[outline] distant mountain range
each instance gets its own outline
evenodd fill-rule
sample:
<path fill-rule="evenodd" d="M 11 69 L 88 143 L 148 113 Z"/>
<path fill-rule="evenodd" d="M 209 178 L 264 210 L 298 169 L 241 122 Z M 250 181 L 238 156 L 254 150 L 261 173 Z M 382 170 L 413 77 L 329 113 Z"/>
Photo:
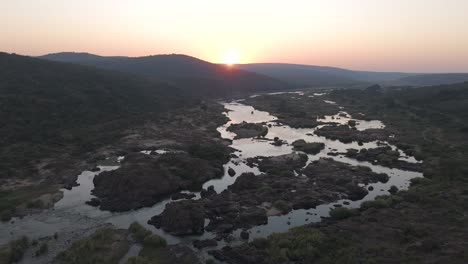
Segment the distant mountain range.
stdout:
<path fill-rule="evenodd" d="M 226 96 L 251 92 L 264 92 L 291 89 L 292 85 L 274 78 L 252 72 L 217 64 L 210 63 L 190 56 L 174 54 L 168 55 L 160 55 L 140 57 L 106 57 L 85 53 L 66 52 L 62 53 L 51 54 L 39 57 L 42 59 L 86 65 L 115 71 L 142 75 L 163 81 L 186 90 L 186 92 L 196 95 Z"/>
<path fill-rule="evenodd" d="M 333 67 L 306 65 L 275 63 L 255 63 L 253 64 L 244 64 L 238 65 L 238 68 L 254 72 L 265 75 L 287 82 L 301 86 L 309 86 L 313 87 L 320 86 L 359 86 L 377 83 L 386 86 L 426 86 L 435 85 L 456 83 L 468 81 L 468 73 L 433 74 L 413 73 L 391 72 L 356 71 Z"/>
<path fill-rule="evenodd" d="M 278 63 L 264 63 L 242 64 L 231 67 L 219 64 L 210 63 L 190 56 L 176 54 L 139 57 L 111 56 L 102 56 L 86 53 L 62 52 L 38 57 L 43 59 L 87 65 L 111 70 L 148 76 L 185 88 L 196 93 L 219 95 L 229 95 L 233 93 L 256 92 L 282 90 L 294 88 L 317 87 L 337 87 L 341 88 L 364 87 L 377 83 L 384 86 L 425 86 L 456 83 L 468 80 L 468 73 L 433 74 L 392 72 L 357 71 L 334 67 Z"/>

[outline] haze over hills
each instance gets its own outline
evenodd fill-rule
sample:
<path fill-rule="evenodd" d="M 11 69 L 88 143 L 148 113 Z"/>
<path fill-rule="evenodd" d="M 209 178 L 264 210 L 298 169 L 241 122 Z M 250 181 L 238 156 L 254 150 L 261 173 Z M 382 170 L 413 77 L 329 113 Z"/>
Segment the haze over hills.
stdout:
<path fill-rule="evenodd" d="M 409 76 L 398 79 L 390 82 L 390 84 L 395 85 L 400 85 L 423 86 L 427 86 L 447 84 L 452 84 L 464 82 L 468 81 L 468 73 L 442 73 L 440 74 L 428 74 Z"/>
<path fill-rule="evenodd" d="M 239 68 L 259 73 L 270 76 L 274 76 L 279 79 L 303 85 L 349 85 L 372 82 L 388 81 L 412 75 L 407 73 L 391 72 L 382 72 L 356 71 L 333 67 L 295 64 L 277 63 L 255 63 L 251 64 L 243 64 L 238 66 Z"/>
<path fill-rule="evenodd" d="M 396 85 L 415 86 L 424 86 L 455 83 L 468 81 L 468 74 L 461 73 L 445 74 L 432 74 L 414 73 L 392 72 L 357 71 L 333 67 L 295 64 L 275 63 L 254 63 L 252 64 L 244 64 L 238 65 L 239 68 L 265 75 L 298 85 L 311 86 L 340 86 L 367 85 L 373 83 L 378 83 L 382 85 L 392 86 Z"/>
<path fill-rule="evenodd" d="M 41 56 L 40 58 L 50 60 L 80 64 L 122 72 L 143 75 L 165 81 L 182 88 L 193 94 L 203 94 L 215 96 L 223 96 L 249 92 L 274 91 L 289 89 L 291 85 L 281 81 L 259 74 L 208 62 L 192 57 L 185 55 L 174 54 L 168 55 L 158 55 L 142 57 L 107 57 L 84 53 L 65 52 Z"/>

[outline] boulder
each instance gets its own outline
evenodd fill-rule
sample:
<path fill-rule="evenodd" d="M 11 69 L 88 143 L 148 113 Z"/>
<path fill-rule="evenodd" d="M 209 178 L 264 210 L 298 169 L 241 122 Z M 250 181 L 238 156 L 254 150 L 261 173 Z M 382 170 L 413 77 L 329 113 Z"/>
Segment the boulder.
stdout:
<path fill-rule="evenodd" d="M 212 186 L 209 186 L 206 190 L 204 189 L 200 192 L 201 198 L 207 198 L 217 194 L 218 193 L 214 190 L 214 186 L 210 185 Z"/>
<path fill-rule="evenodd" d="M 85 203 L 91 206 L 96 207 L 100 205 L 101 203 L 101 201 L 100 200 L 96 198 L 92 198 L 90 201 L 86 201 Z"/>
<path fill-rule="evenodd" d="M 152 217 L 148 222 L 148 223 L 157 227 L 173 235 L 179 236 L 183 235 L 187 235 L 202 234 L 204 231 L 204 214 L 203 209 L 199 204 L 194 201 L 190 200 L 185 200 L 183 201 L 175 202 L 167 204 L 164 211 L 160 215 Z"/>
<path fill-rule="evenodd" d="M 228 175 L 232 177 L 236 175 L 236 174 L 235 170 L 230 167 L 229 166 L 227 173 L 228 171 Z"/>

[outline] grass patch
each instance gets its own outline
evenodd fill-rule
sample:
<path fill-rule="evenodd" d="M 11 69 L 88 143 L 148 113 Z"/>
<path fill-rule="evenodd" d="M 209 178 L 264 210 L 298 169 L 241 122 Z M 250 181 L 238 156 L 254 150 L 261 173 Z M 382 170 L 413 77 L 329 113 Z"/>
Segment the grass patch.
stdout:
<path fill-rule="evenodd" d="M 129 229 L 136 241 L 144 245 L 139 254 L 139 256 L 130 258 L 127 262 L 127 264 L 138 264 L 155 263 L 159 263 L 157 261 L 160 257 L 158 253 L 157 249 L 164 247 L 168 244 L 165 239 L 157 235 L 152 233 L 151 231 L 147 229 L 137 222 L 134 222 L 130 225 Z"/>
<path fill-rule="evenodd" d="M 273 203 L 273 207 L 277 209 L 282 213 L 284 214 L 288 213 L 291 209 L 291 207 L 288 203 L 283 200 L 278 200 Z"/>
<path fill-rule="evenodd" d="M 10 241 L 9 243 L 5 245 L 0 248 L 0 263 L 4 263 L 6 264 L 18 262 L 21 260 L 25 252 L 29 246 L 29 240 L 27 237 L 23 236 L 23 237 L 17 240 Z"/>
<path fill-rule="evenodd" d="M 338 207 L 330 210 L 330 217 L 340 220 L 341 219 L 345 219 L 350 217 L 353 215 L 353 211 L 350 209 L 343 207 Z"/>
<path fill-rule="evenodd" d="M 134 222 L 130 225 L 129 230 L 133 235 L 136 241 L 137 241 L 142 244 L 143 244 L 144 247 L 155 248 L 163 247 L 167 245 L 167 243 L 165 239 L 155 234 L 154 234 L 150 231 L 137 222 Z"/>
<path fill-rule="evenodd" d="M 361 204 L 360 209 L 362 210 L 366 210 L 370 208 L 387 208 L 392 207 L 397 204 L 403 201 L 403 198 L 399 196 L 395 195 L 383 195 L 381 196 L 377 196 L 375 200 L 371 201 L 366 201 Z"/>
<path fill-rule="evenodd" d="M 46 243 L 44 243 L 36 250 L 35 254 L 36 258 L 38 256 L 43 256 L 41 255 L 47 254 L 48 250 L 48 244 Z"/>
<path fill-rule="evenodd" d="M 15 215 L 16 208 L 23 205 L 28 208 L 43 208 L 44 204 L 42 201 L 37 199 L 41 195 L 49 193 L 55 193 L 59 190 L 58 186 L 38 186 L 34 187 L 27 187 L 18 189 L 14 191 L 0 191 L 0 221 L 8 221 Z"/>
<path fill-rule="evenodd" d="M 93 235 L 75 242 L 72 245 L 69 249 L 59 254 L 57 258 L 59 263 L 76 264 L 92 264 L 96 263 L 105 264 L 117 263 L 125 254 L 129 248 L 129 244 L 126 238 L 126 234 L 120 230 L 109 228 L 103 228 L 96 231 Z"/>

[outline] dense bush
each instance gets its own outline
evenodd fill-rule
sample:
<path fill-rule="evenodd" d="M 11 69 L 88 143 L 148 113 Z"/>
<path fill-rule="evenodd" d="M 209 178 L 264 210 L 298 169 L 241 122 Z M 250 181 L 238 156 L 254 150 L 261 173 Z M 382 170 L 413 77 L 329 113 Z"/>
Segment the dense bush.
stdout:
<path fill-rule="evenodd" d="M 343 207 L 338 207 L 330 210 L 330 216 L 335 219 L 344 219 L 348 218 L 353 215 L 353 211 L 347 208 Z"/>
<path fill-rule="evenodd" d="M 370 201 L 365 201 L 361 204 L 360 208 L 361 210 L 365 210 L 371 208 L 385 208 L 392 207 L 396 204 L 400 203 L 403 199 L 399 196 L 395 195 L 382 195 L 384 196 L 379 196 L 374 199 L 376 200 Z"/>
<path fill-rule="evenodd" d="M 18 262 L 21 260 L 25 252 L 29 246 L 29 239 L 25 236 L 21 238 L 20 239 L 11 241 L 7 244 L 4 246 L 0 248 L 0 263 L 6 263 L 6 264 Z"/>
<path fill-rule="evenodd" d="M 41 244 L 39 248 L 36 250 L 35 255 L 36 256 L 41 256 L 47 253 L 48 251 L 48 244 L 46 243 L 42 243 L 44 244 Z"/>
<path fill-rule="evenodd" d="M 75 264 L 86 264 L 91 263 L 110 264 L 117 263 L 125 254 L 128 251 L 129 247 L 128 241 L 125 240 L 125 234 L 116 229 L 108 228 L 103 228 L 98 230 L 92 235 L 86 238 L 74 242 L 68 250 L 60 253 L 57 257 L 58 263 Z"/>
<path fill-rule="evenodd" d="M 280 211 L 284 214 L 288 213 L 292 208 L 291 207 L 288 203 L 283 200 L 278 200 L 273 203 L 273 207 L 274 207 Z"/>
<path fill-rule="evenodd" d="M 154 234 L 150 231 L 137 222 L 134 222 L 130 225 L 129 230 L 133 235 L 138 242 L 143 244 L 144 247 L 150 247 L 155 248 L 162 247 L 166 246 L 167 243 L 165 239 L 155 234 Z"/>

